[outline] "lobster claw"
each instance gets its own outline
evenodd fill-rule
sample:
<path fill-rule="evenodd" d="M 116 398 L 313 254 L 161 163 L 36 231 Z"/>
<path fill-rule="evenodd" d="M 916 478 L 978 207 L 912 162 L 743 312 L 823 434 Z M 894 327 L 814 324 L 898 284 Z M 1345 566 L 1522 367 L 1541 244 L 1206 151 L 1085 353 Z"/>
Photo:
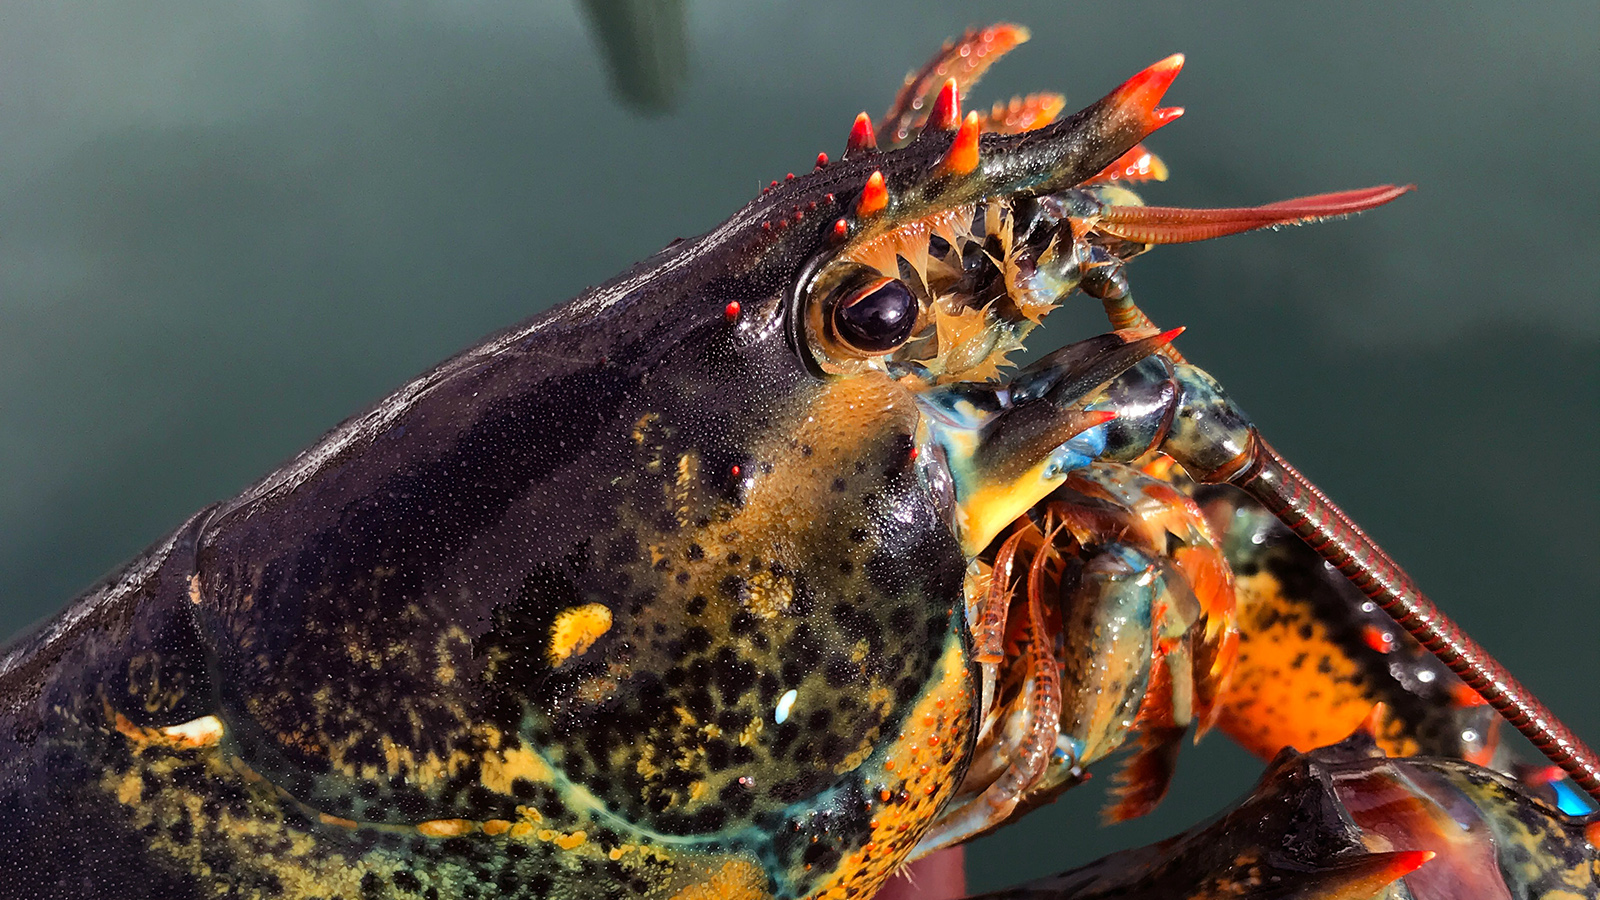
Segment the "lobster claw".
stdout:
<path fill-rule="evenodd" d="M 1108 410 L 1085 410 L 1078 401 L 1170 342 L 1182 329 L 1155 335 L 1128 331 L 1113 332 L 1064 347 L 1021 370 L 1012 382 L 999 384 L 954 383 L 921 393 L 916 400 L 925 413 L 918 445 L 933 445 L 941 454 L 954 488 L 957 535 L 969 556 L 975 556 L 1005 528 L 1062 482 L 1070 470 L 1086 465 L 1105 449 L 1104 424 L 1115 416 Z"/>

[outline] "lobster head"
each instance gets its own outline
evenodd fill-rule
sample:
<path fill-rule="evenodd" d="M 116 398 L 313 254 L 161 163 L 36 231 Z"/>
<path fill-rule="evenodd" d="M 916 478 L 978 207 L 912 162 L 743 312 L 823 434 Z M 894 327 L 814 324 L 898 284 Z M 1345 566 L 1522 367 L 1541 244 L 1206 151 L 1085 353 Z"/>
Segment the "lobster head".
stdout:
<path fill-rule="evenodd" d="M 214 672 L 219 716 L 242 764 L 303 806 L 348 823 L 501 834 L 537 829 L 534 851 L 607 868 L 609 878 L 693 883 L 756 858 L 780 893 L 799 895 L 892 872 L 952 794 L 972 754 L 975 687 L 965 609 L 969 565 L 997 534 L 1101 448 L 1115 423 L 1078 401 L 1172 338 L 1136 328 L 1052 354 L 1005 380 L 1000 369 L 1044 315 L 1079 286 L 1109 302 L 1125 292 L 1120 263 L 1151 245 L 1355 211 L 1396 196 L 1392 187 L 1245 210 L 1186 212 L 1145 207 L 1117 181 L 1159 168 L 1138 142 L 1179 113 L 1157 105 L 1182 63 L 1169 57 L 1070 118 L 960 115 L 960 98 L 986 61 L 906 95 L 880 135 L 860 118 L 843 159 L 775 185 L 711 233 L 675 244 L 609 283 L 473 348 L 399 390 L 209 516 L 199 536 L 188 599 Z M 1024 34 L 997 28 L 973 46 L 992 57 Z M 662 875 L 645 846 L 670 846 L 677 875 Z"/>

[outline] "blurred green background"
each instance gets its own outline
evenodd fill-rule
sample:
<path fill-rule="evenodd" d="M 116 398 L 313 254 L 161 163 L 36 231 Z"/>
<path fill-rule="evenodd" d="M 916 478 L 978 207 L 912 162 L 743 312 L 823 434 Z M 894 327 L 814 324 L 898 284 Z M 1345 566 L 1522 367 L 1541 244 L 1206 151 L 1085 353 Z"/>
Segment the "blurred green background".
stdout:
<path fill-rule="evenodd" d="M 1379 2 L 1319 5 L 994 3 L 480 2 L 337 3 L 160 1 L 87 4 L 8 3 L 0 51 L 0 636 L 41 618 L 202 505 L 235 492 L 340 420 L 476 338 L 578 293 L 668 242 L 712 227 L 785 172 L 808 169 L 818 149 L 837 154 L 856 111 L 882 112 L 906 71 L 963 28 L 1005 18 L 1031 25 L 1035 38 L 996 69 L 974 95 L 981 104 L 1031 90 L 1063 89 L 1076 109 L 1155 59 L 1183 50 L 1190 62 L 1168 98 L 1189 114 L 1151 141 L 1175 176 L 1145 193 L 1157 203 L 1233 206 L 1389 181 L 1418 182 L 1420 191 L 1358 220 L 1161 250 L 1133 267 L 1135 290 L 1159 323 L 1190 326 L 1181 347 L 1230 388 L 1281 450 L 1353 512 L 1439 600 L 1592 743 L 1600 739 L 1592 682 L 1599 659 L 1595 453 L 1600 376 L 1600 82 L 1600 5 L 1584 0 L 1538 4 Z M 969 864 L 974 887 L 994 887 L 1165 835 L 1216 810 L 1246 788 L 1260 767 L 1217 737 L 1183 759 L 1176 793 L 1151 820 L 1100 830 L 1094 786 L 977 845 Z M 1047 348 L 1098 327 L 1087 312 L 1071 313 L 1035 343 Z"/>

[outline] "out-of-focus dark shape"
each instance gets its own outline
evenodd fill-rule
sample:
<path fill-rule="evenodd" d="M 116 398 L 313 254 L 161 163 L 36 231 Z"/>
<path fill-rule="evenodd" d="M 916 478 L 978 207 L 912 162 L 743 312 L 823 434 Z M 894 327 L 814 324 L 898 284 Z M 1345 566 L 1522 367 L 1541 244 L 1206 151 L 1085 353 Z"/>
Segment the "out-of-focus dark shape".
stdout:
<path fill-rule="evenodd" d="M 654 115 L 667 111 L 676 103 L 686 79 L 688 50 L 685 0 L 584 0 L 581 4 L 608 64 L 613 88 L 622 100 L 641 112 Z"/>

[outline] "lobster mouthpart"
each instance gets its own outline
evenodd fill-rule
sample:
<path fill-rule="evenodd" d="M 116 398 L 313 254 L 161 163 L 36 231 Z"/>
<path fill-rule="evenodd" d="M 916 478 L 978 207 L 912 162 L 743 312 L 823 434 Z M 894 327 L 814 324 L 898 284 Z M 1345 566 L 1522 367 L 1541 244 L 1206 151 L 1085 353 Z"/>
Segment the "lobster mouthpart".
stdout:
<path fill-rule="evenodd" d="M 968 556 L 976 556 L 1007 526 L 1054 489 L 1068 471 L 1085 466 L 1105 448 L 1104 424 L 1116 417 L 1109 410 L 1086 411 L 1078 401 L 1170 342 L 1182 329 L 1155 335 L 1116 331 L 1064 347 L 1020 371 L 1012 381 L 999 384 L 959 383 L 918 394 L 929 443 L 933 444 L 949 469 L 956 505 L 956 531 Z"/>

